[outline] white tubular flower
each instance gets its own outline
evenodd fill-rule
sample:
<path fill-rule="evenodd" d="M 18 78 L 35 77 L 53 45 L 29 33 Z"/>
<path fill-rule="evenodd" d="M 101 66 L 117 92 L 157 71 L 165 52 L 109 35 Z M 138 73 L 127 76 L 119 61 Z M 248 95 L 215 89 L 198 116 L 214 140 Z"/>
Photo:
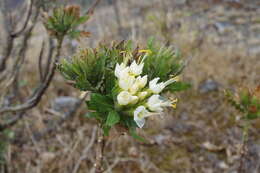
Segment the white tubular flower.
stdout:
<path fill-rule="evenodd" d="M 121 73 L 126 67 L 124 63 L 121 63 L 120 66 L 117 62 L 115 69 L 115 75 L 118 79 L 119 78 Z"/>
<path fill-rule="evenodd" d="M 142 77 L 141 76 L 137 77 L 135 83 L 137 83 L 137 85 L 138 85 L 140 89 L 144 88 L 147 83 L 148 76 L 146 75 Z"/>
<path fill-rule="evenodd" d="M 170 106 L 172 106 L 172 102 L 168 101 L 166 101 L 159 95 L 152 95 L 148 100 L 147 104 L 148 108 L 152 111 L 158 112 L 162 112 L 163 111 L 163 107 Z"/>
<path fill-rule="evenodd" d="M 137 64 L 135 60 L 131 63 L 130 68 L 130 73 L 136 76 L 141 74 L 144 66 L 144 63 Z"/>
<path fill-rule="evenodd" d="M 144 106 L 140 106 L 136 108 L 134 112 L 134 120 L 140 129 L 141 128 L 144 126 L 145 122 L 145 118 L 151 115 L 151 113 L 147 110 L 146 109 Z"/>
<path fill-rule="evenodd" d="M 138 95 L 139 99 L 143 100 L 144 99 L 145 99 L 148 93 L 147 91 L 142 91 L 144 92 L 139 92 Z"/>
<path fill-rule="evenodd" d="M 165 82 L 164 81 L 165 86 L 167 86 L 171 84 L 171 83 L 178 82 L 180 80 L 179 77 L 180 76 L 175 76 L 177 77 L 174 77 L 170 79 Z"/>
<path fill-rule="evenodd" d="M 152 92 L 156 94 L 158 94 L 167 86 L 174 82 L 177 82 L 179 79 L 178 75 L 177 77 L 173 78 L 170 79 L 165 82 L 156 83 L 158 82 L 160 78 L 156 77 L 158 78 L 155 78 L 149 82 L 149 87 Z"/>
<path fill-rule="evenodd" d="M 138 97 L 136 96 L 132 96 L 129 92 L 125 91 L 123 91 L 119 93 L 117 97 L 118 104 L 121 105 L 134 104 L 138 101 Z"/>
<path fill-rule="evenodd" d="M 155 78 L 149 82 L 149 88 L 153 93 L 157 94 L 161 92 L 165 87 L 165 86 L 164 82 L 158 83 L 157 83 L 160 78 L 156 77 L 158 78 Z"/>
<path fill-rule="evenodd" d="M 122 71 L 121 71 L 119 79 L 119 87 L 124 90 L 128 90 L 133 86 L 135 81 L 135 77 L 131 75 L 128 73 L 129 69 L 129 67 L 126 68 Z"/>
<path fill-rule="evenodd" d="M 138 76 L 135 80 L 134 84 L 133 85 L 130 89 L 131 94 L 134 94 L 139 90 L 145 87 L 145 86 L 147 82 L 147 75 L 146 75 L 142 77 L 140 76 Z"/>

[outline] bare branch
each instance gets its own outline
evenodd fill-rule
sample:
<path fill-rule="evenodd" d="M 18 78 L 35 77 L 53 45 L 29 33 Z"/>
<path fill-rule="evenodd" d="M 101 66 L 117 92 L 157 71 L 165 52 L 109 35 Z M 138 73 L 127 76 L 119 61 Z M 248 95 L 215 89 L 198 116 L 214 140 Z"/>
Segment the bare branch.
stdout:
<path fill-rule="evenodd" d="M 23 33 L 27 26 L 29 22 L 29 20 L 32 14 L 33 4 L 34 0 L 30 0 L 30 3 L 27 15 L 24 23 L 21 29 L 15 32 L 11 33 L 11 37 L 13 37 L 14 38 L 19 36 Z"/>
<path fill-rule="evenodd" d="M 58 126 L 59 126 L 74 115 L 75 115 L 77 111 L 85 100 L 89 93 L 87 91 L 83 96 L 75 105 L 73 109 L 72 109 L 68 112 L 63 115 L 61 119 L 59 119 L 55 124 L 57 125 L 47 128 L 40 133 L 35 136 L 35 138 L 38 142 L 41 139 L 47 134 L 51 133 L 51 132 L 56 130 Z M 17 122 L 25 116 L 28 115 L 24 112 L 26 111 L 22 111 L 22 112 L 17 113 L 17 115 L 15 116 L 7 122 L 3 124 L 0 124 L 0 132 L 15 125 Z"/>
<path fill-rule="evenodd" d="M 100 2 L 102 0 L 96 0 L 88 10 L 86 13 L 88 15 L 93 15 L 95 9 Z"/>
<path fill-rule="evenodd" d="M 3 15 L 3 24 L 2 22 L 3 27 L 2 30 L 4 33 L 3 35 L 5 36 L 6 44 L 2 45 L 3 47 L 3 54 L 4 55 L 0 56 L 0 72 L 4 71 L 6 67 L 6 62 L 7 60 L 10 56 L 13 46 L 13 42 L 14 38 L 10 36 L 11 32 L 11 28 L 10 27 L 11 23 L 10 19 L 8 15 L 8 13 L 5 9 L 1 9 L 1 11 Z M 2 1 L 2 3 L 6 2 L 4 1 Z M 3 4 L 3 6 L 4 7 L 5 4 Z"/>
<path fill-rule="evenodd" d="M 39 73 L 40 81 L 43 81 L 43 71 L 42 67 L 43 69 L 42 64 L 43 54 L 45 47 L 45 42 L 43 41 L 42 43 L 41 50 L 39 55 L 38 62 Z"/>
<path fill-rule="evenodd" d="M 13 117 L 9 120 L 3 124 L 0 124 L 0 132 L 5 130 L 6 129 L 11 127 L 15 125 L 18 121 L 19 120 L 26 114 L 23 112 L 21 112 L 19 113 L 15 116 Z"/>
<path fill-rule="evenodd" d="M 97 128 L 96 125 L 93 129 L 90 141 L 89 142 L 89 143 L 84 150 L 83 149 L 82 155 L 78 160 L 76 163 L 76 164 L 73 169 L 72 173 L 77 173 L 78 169 L 79 169 L 81 162 L 87 158 L 87 154 L 89 150 L 90 150 L 93 145 L 95 141 Z"/>
<path fill-rule="evenodd" d="M 39 9 L 36 9 L 36 11 L 34 17 L 33 17 L 31 26 L 28 29 L 23 35 L 23 36 L 21 44 L 21 48 L 19 50 L 18 54 L 15 58 L 13 62 L 13 65 L 11 69 L 6 69 L 2 74 L 1 72 L 0 82 L 4 83 L 2 87 L 1 85 L 1 89 L 9 91 L 8 90 L 8 88 L 13 88 L 13 90 L 12 97 L 15 99 L 14 97 L 18 97 L 20 101 L 21 100 L 23 99 L 20 97 L 18 84 L 21 68 L 23 67 L 25 60 L 26 56 L 25 58 L 26 51 L 28 47 L 28 42 L 32 35 L 32 31 L 36 24 L 39 13 L 38 14 Z M 11 38 L 13 37 L 8 37 Z"/>
<path fill-rule="evenodd" d="M 23 104 L 11 107 L 4 107 L 0 109 L 0 114 L 6 113 L 9 112 L 13 112 L 24 111 L 32 108 L 38 104 L 41 99 L 42 96 L 45 92 L 49 86 L 54 76 L 57 64 L 60 56 L 63 39 L 61 39 L 58 44 L 57 53 L 53 62 L 52 61 L 52 66 L 50 71 L 47 76 L 45 81 L 39 84 L 38 88 L 35 91 L 29 99 L 24 103 Z"/>
<path fill-rule="evenodd" d="M 54 42 L 49 36 L 49 45 L 48 56 L 47 56 L 48 58 L 45 65 L 45 70 L 43 80 L 45 80 L 49 71 L 51 64 L 52 59 L 55 46 L 54 47 Z"/>

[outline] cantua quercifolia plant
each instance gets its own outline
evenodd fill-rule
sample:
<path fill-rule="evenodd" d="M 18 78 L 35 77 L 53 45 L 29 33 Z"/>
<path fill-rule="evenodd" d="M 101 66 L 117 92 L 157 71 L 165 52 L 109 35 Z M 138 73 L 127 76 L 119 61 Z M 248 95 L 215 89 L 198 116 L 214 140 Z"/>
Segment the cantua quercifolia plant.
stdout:
<path fill-rule="evenodd" d="M 163 112 L 166 107 L 176 108 L 177 98 L 166 98 L 164 94 L 168 92 L 173 93 L 189 88 L 189 84 L 184 83 L 179 81 L 179 76 L 184 66 L 182 62 L 180 52 L 169 47 L 160 47 L 150 40 L 144 49 L 133 48 L 131 41 L 123 42 L 111 46 L 101 45 L 97 48 L 93 49 L 88 48 L 79 50 L 78 53 L 68 60 L 63 60 L 59 66 L 60 71 L 67 80 L 74 81 L 74 86 L 82 91 L 91 91 L 90 100 L 86 101 L 89 111 L 86 117 L 95 118 L 100 124 L 106 136 L 111 128 L 116 125 L 122 126 L 129 131 L 132 136 L 136 137 L 135 128 L 142 128 L 145 124 L 146 118 L 153 116 L 157 116 Z"/>

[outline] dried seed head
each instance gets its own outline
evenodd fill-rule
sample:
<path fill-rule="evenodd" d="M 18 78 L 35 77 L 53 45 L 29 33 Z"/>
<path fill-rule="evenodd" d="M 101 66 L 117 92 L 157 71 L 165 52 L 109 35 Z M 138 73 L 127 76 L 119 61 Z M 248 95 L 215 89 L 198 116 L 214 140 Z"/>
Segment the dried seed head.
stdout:
<path fill-rule="evenodd" d="M 76 5 L 68 5 L 70 6 L 66 6 L 64 10 L 65 12 L 66 13 L 75 17 L 78 18 L 80 17 L 80 6 Z"/>

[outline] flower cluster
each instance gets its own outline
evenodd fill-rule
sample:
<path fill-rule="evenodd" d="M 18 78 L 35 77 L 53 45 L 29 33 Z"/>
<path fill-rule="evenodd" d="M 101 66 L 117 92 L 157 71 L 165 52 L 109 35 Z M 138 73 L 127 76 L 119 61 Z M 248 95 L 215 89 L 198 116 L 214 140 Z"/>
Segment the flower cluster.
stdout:
<path fill-rule="evenodd" d="M 139 128 L 143 127 L 145 123 L 145 118 L 153 115 L 161 113 L 163 111 L 163 107 L 169 107 L 167 106 L 175 107 L 176 105 L 177 99 L 172 100 L 168 100 L 163 97 L 159 94 L 169 85 L 173 83 L 178 81 L 178 77 L 172 78 L 164 82 L 159 82 L 160 78 L 157 77 L 148 82 L 148 75 L 141 76 L 143 69 L 144 65 L 143 61 L 139 62 L 139 63 L 134 60 L 128 67 L 125 63 L 117 64 L 116 65 L 114 74 L 117 78 L 118 89 L 118 93 L 116 98 L 118 106 L 124 109 L 128 109 L 128 112 L 133 116 L 135 121 Z"/>
<path fill-rule="evenodd" d="M 149 40 L 146 46 L 141 49 L 134 47 L 131 41 L 116 43 L 109 45 L 101 44 L 96 48 L 84 48 L 77 53 L 70 59 L 64 59 L 58 67 L 62 74 L 66 79 L 74 82 L 73 86 L 82 91 L 91 91 L 90 96 L 86 102 L 89 112 L 84 116 L 97 120 L 106 136 L 109 135 L 110 129 L 116 126 L 121 127 L 116 130 L 123 129 L 128 131 L 131 136 L 138 140 L 142 140 L 136 133 L 136 127 L 142 128 L 147 117 L 157 115 L 162 113 L 166 107 L 176 107 L 177 99 L 164 98 L 166 92 L 175 93 L 188 89 L 191 85 L 178 80 L 178 75 L 181 74 L 185 64 L 182 60 L 180 52 L 169 47 L 160 46 Z"/>

